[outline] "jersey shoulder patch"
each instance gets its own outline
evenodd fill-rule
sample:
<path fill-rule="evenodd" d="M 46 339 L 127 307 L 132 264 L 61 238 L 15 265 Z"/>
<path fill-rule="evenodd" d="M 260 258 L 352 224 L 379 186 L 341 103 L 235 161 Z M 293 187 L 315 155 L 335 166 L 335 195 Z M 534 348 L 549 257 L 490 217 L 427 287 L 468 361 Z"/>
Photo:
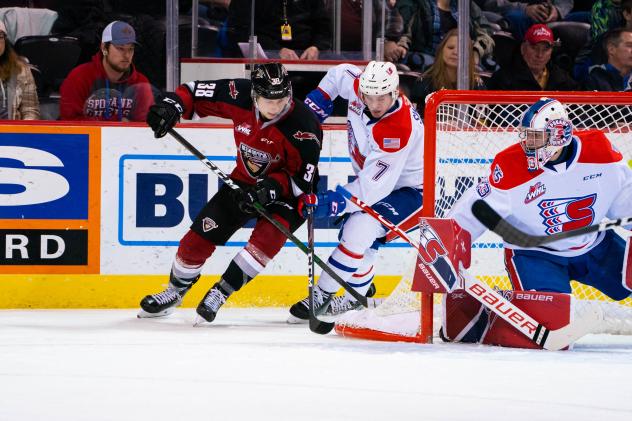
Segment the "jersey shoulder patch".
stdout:
<path fill-rule="evenodd" d="M 492 186 L 501 190 L 509 190 L 525 183 L 540 175 L 544 171 L 540 169 L 536 171 L 529 171 L 526 156 L 520 144 L 515 144 L 498 153 L 491 165 L 489 179 L 489 181 Z"/>
<path fill-rule="evenodd" d="M 303 103 L 295 100 L 294 105 L 288 116 L 277 123 L 276 125 L 278 129 L 290 143 L 299 149 L 303 149 L 307 146 L 305 140 L 309 144 L 316 146 L 318 151 L 322 146 L 322 138 L 323 136 L 321 127 L 313 112 Z"/>
<path fill-rule="evenodd" d="M 605 135 L 604 133 L 599 130 L 590 130 L 575 133 L 581 144 L 581 149 L 578 162 L 585 163 L 613 163 L 621 161 L 623 157 L 620 151 L 617 150 Z"/>
<path fill-rule="evenodd" d="M 410 109 L 410 104 L 403 100 L 401 107 L 393 113 L 383 118 L 376 123 L 372 130 L 373 136 L 379 148 L 383 151 L 389 153 L 396 152 L 406 147 L 410 139 L 412 132 L 412 120 Z"/>

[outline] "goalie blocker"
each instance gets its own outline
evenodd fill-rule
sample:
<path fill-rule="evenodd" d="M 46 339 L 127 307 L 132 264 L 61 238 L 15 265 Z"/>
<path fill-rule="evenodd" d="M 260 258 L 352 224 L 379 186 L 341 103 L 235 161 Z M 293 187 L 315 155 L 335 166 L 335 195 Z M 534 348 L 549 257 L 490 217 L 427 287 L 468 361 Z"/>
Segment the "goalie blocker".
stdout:
<path fill-rule="evenodd" d="M 493 294 L 478 281 L 472 279 L 465 271 L 470 266 L 471 256 L 471 237 L 454 219 L 422 218 L 420 225 L 420 242 L 412 290 L 428 293 L 445 293 L 443 300 L 442 339 L 451 342 L 475 343 L 520 348 L 541 348 L 539 341 L 533 341 L 541 324 L 551 330 L 557 330 L 569 325 L 572 320 L 572 307 L 573 299 L 570 294 L 529 291 L 499 291 Z M 498 301 L 498 295 L 507 301 Z M 451 283 L 456 276 L 460 281 Z M 459 273 L 454 273 L 455 268 L 460 268 Z"/>

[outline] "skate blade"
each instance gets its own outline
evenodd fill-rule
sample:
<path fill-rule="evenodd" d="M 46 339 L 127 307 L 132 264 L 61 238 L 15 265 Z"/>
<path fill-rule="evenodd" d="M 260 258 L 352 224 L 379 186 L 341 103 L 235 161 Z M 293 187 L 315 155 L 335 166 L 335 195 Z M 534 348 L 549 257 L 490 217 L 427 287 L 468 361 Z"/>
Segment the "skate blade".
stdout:
<path fill-rule="evenodd" d="M 170 308 L 160 312 L 154 313 L 149 313 L 142 309 L 140 309 L 137 315 L 137 318 L 156 318 L 163 317 L 167 316 L 171 314 L 175 311 L 175 308 Z"/>
<path fill-rule="evenodd" d="M 301 319 L 291 314 L 288 316 L 287 323 L 290 324 L 306 324 L 310 321 L 307 319 Z"/>
<path fill-rule="evenodd" d="M 193 327 L 196 327 L 206 325 L 211 323 L 207 321 L 207 320 L 200 316 L 201 315 L 196 314 L 193 324 Z"/>

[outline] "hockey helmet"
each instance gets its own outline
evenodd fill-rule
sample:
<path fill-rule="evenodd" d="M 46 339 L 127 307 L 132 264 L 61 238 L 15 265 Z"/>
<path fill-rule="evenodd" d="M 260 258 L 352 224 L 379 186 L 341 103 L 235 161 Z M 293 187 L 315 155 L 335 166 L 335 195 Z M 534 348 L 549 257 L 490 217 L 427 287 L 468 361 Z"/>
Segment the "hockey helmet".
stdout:
<path fill-rule="evenodd" d="M 559 101 L 551 98 L 542 98 L 528 108 L 521 118 L 520 131 L 520 143 L 527 157 L 529 171 L 534 171 L 540 169 L 562 148 L 568 145 L 572 139 L 572 124 L 564 107 Z"/>
<path fill-rule="evenodd" d="M 275 99 L 284 98 L 292 95 L 292 89 L 288 74 L 285 68 L 281 63 L 275 62 L 271 63 L 255 64 L 251 72 L 252 91 L 253 99 L 258 96 L 269 99 Z"/>
<path fill-rule="evenodd" d="M 378 95 L 391 94 L 394 101 L 398 96 L 399 76 L 396 68 L 394 64 L 390 62 L 371 61 L 366 67 L 360 77 L 359 86 L 360 92 L 365 95 Z"/>

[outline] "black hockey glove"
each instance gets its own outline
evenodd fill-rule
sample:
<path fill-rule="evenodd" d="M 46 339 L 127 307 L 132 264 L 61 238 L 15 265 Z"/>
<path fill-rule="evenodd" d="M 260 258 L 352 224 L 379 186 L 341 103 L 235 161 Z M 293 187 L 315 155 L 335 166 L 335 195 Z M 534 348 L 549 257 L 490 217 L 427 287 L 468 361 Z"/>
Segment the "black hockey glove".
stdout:
<path fill-rule="evenodd" d="M 267 178 L 259 181 L 256 185 L 249 188 L 242 189 L 240 195 L 236 198 L 239 209 L 243 212 L 249 214 L 255 214 L 256 212 L 254 205 L 255 201 L 264 206 L 281 197 L 282 193 L 282 187 L 277 181 L 271 178 Z"/>
<path fill-rule="evenodd" d="M 163 137 L 167 134 L 168 130 L 172 129 L 179 120 L 184 111 L 181 99 L 176 93 L 166 93 L 164 97 L 154 105 L 150 106 L 147 116 L 147 124 L 151 127 L 154 132 L 155 138 L 159 138 Z"/>

